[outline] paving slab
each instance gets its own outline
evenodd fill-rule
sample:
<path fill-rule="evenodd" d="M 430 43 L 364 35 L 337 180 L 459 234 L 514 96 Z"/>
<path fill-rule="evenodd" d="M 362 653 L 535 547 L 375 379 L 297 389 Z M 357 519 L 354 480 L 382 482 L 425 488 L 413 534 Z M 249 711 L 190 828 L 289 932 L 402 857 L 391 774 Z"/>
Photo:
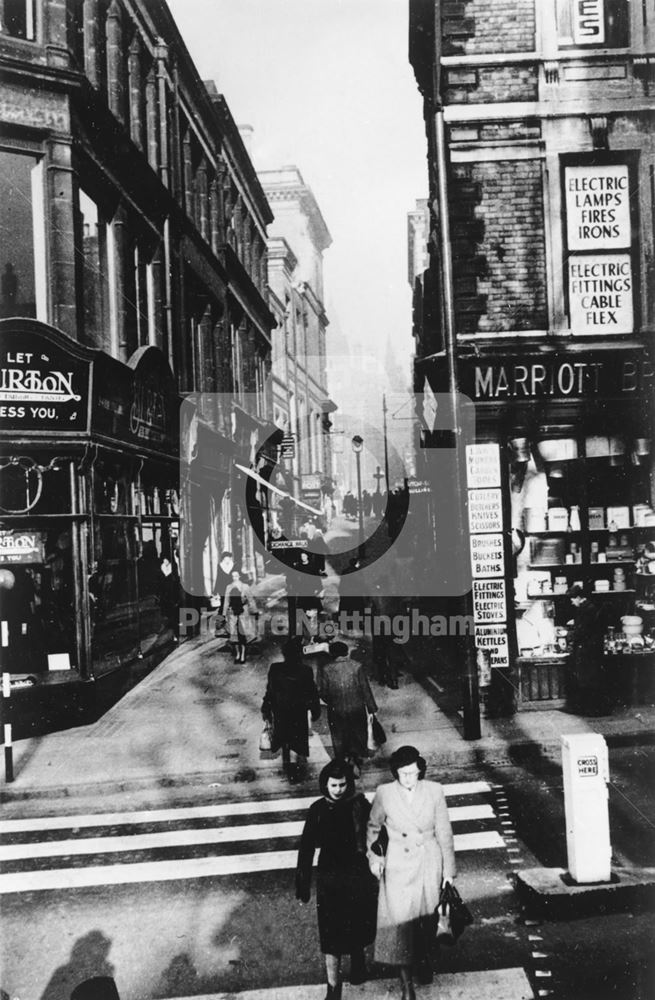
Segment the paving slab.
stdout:
<path fill-rule="evenodd" d="M 525 972 L 522 968 L 476 970 L 459 973 L 436 974 L 434 984 L 416 986 L 417 997 L 421 1000 L 508 1000 L 532 1000 L 534 995 Z M 192 998 L 195 1000 L 323 1000 L 326 990 L 325 984 L 315 985 L 288 986 L 258 990 L 252 990 L 235 993 L 219 993 Z M 354 986 L 344 983 L 343 990 L 343 1000 L 400 1000 L 399 979 L 383 979 L 370 981 L 360 986 Z M 190 998 L 175 998 L 175 1000 L 190 1000 Z"/>

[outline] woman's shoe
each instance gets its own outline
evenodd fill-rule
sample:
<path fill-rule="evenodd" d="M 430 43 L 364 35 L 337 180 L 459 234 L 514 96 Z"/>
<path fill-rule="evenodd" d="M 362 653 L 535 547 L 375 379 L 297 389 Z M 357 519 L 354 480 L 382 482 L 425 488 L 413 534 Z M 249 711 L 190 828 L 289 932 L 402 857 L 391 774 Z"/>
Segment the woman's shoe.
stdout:
<path fill-rule="evenodd" d="M 434 976 L 433 972 L 432 965 L 429 959 L 425 959 L 418 963 L 416 971 L 416 977 L 419 983 L 423 985 L 432 984 Z"/>
<path fill-rule="evenodd" d="M 325 1000 L 341 1000 L 342 996 L 342 984 L 340 983 L 335 986 L 327 985 L 327 990 Z"/>
<path fill-rule="evenodd" d="M 352 985 L 360 985 L 367 981 L 367 973 L 364 952 L 361 950 L 351 954 L 350 969 L 350 975 L 349 980 Z"/>
<path fill-rule="evenodd" d="M 412 982 L 402 985 L 401 1000 L 416 1000 L 416 995 L 414 986 Z"/>

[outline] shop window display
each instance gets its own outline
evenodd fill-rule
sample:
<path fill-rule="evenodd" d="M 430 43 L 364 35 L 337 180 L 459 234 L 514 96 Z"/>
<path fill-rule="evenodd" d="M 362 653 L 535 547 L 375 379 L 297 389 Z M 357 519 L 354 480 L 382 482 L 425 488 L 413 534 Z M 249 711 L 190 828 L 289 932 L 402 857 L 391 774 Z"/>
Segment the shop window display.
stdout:
<path fill-rule="evenodd" d="M 597 611 L 598 628 L 605 637 L 605 654 L 637 655 L 655 649 L 655 574 L 650 572 L 648 554 L 655 536 L 655 512 L 651 504 L 649 443 L 644 439 L 587 436 L 538 441 L 511 469 L 513 536 L 516 540 L 514 568 L 516 635 L 519 663 L 542 659 L 562 663 L 562 683 L 566 675 L 566 662 L 570 655 L 574 610 L 569 597 L 570 589 L 576 582 Z M 555 694 L 564 697 L 564 682 Z M 597 663 L 600 684 L 603 664 Z"/>

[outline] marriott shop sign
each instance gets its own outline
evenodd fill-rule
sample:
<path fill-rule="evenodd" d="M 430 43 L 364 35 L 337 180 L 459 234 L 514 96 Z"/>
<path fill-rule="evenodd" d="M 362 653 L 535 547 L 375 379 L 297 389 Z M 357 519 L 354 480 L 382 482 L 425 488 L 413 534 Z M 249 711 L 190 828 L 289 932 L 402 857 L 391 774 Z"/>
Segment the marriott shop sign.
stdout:
<path fill-rule="evenodd" d="M 642 351 L 609 351 L 587 352 L 583 355 L 517 356 L 497 356 L 492 359 L 460 358 L 461 390 L 475 401 L 554 399 L 627 399 L 651 396 L 655 385 L 655 365 Z"/>

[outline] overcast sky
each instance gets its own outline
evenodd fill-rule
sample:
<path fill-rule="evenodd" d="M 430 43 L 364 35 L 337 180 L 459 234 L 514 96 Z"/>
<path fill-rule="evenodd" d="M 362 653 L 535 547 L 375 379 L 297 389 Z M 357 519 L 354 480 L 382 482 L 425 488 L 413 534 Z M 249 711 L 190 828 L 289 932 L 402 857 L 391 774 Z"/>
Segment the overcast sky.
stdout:
<path fill-rule="evenodd" d="M 422 104 L 407 57 L 408 0 L 167 0 L 202 79 L 215 79 L 237 123 L 254 127 L 253 160 L 259 169 L 295 164 L 314 193 L 334 242 L 325 255 L 325 297 L 329 319 L 353 342 L 361 339 L 374 354 L 382 350 L 391 336 L 404 368 L 411 349 L 411 292 L 407 279 L 407 214 L 427 191 L 426 147 L 422 117 Z"/>

